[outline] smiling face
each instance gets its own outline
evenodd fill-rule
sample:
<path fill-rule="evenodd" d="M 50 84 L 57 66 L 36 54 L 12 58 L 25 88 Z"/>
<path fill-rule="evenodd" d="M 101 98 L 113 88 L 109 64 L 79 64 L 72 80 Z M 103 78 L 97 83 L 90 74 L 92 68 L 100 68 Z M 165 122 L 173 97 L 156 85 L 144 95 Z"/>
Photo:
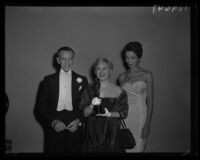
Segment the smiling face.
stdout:
<path fill-rule="evenodd" d="M 100 81 L 104 81 L 109 79 L 110 76 L 112 71 L 108 63 L 101 61 L 100 61 L 96 67 L 95 72 L 97 77 Z"/>
<path fill-rule="evenodd" d="M 66 72 L 67 72 L 72 68 L 74 55 L 73 56 L 73 52 L 69 51 L 68 51 L 63 50 L 59 52 L 57 59 L 58 64 L 60 64 L 61 68 Z"/>
<path fill-rule="evenodd" d="M 138 65 L 138 64 L 140 60 L 136 54 L 132 51 L 126 51 L 125 56 L 125 61 L 127 64 L 129 68 L 133 68 Z"/>

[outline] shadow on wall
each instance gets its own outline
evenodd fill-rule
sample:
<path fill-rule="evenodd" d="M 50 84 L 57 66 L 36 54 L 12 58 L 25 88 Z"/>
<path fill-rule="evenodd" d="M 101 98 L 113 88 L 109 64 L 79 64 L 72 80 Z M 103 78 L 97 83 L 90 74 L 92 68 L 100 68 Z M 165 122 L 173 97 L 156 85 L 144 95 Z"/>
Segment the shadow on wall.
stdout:
<path fill-rule="evenodd" d="M 44 143 L 45 145 L 45 136 L 46 138 L 45 134 L 45 130 L 46 126 L 45 127 L 45 122 L 41 117 L 39 113 L 39 107 L 38 102 L 39 104 L 39 99 L 40 95 L 39 95 L 41 90 L 41 86 L 42 86 L 43 81 L 44 80 L 40 81 L 38 89 L 36 95 L 36 101 L 34 107 L 33 113 L 36 120 L 38 122 L 42 129 L 43 133 L 44 142 L 43 147 L 43 151 L 45 146 Z"/>
<path fill-rule="evenodd" d="M 60 66 L 57 62 L 56 56 L 57 58 L 57 52 L 53 54 L 52 61 L 52 65 L 56 72 L 59 72 L 60 68 Z"/>
<path fill-rule="evenodd" d="M 89 72 L 90 77 L 93 82 L 94 82 L 94 81 L 97 77 L 95 73 L 95 67 L 94 69 L 95 65 L 94 67 L 95 63 L 94 65 L 95 61 L 91 66 Z"/>
<path fill-rule="evenodd" d="M 121 54 L 121 59 L 123 63 L 123 65 L 126 71 L 129 69 L 128 65 L 125 60 L 124 54 L 123 51 L 124 53 L 123 48 L 120 53 L 121 53 L 120 56 Z M 118 78 L 116 79 L 116 83 L 118 86 L 122 86 L 121 85 Z"/>

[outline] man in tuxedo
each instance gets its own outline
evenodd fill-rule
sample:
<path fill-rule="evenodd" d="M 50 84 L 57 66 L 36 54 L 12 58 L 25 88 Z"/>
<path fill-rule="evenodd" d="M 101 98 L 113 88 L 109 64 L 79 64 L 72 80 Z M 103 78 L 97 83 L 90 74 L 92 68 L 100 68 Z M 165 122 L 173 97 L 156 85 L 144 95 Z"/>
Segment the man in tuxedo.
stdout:
<path fill-rule="evenodd" d="M 45 137 L 44 141 L 45 145 L 44 150 L 45 153 L 67 153 L 77 153 L 81 152 L 82 139 L 83 133 L 82 126 L 84 119 L 83 112 L 79 110 L 79 106 L 80 99 L 82 92 L 88 84 L 87 78 L 77 73 L 72 70 L 73 62 L 75 56 L 75 52 L 69 47 L 61 47 L 56 54 L 56 58 L 57 62 L 60 66 L 59 72 L 46 76 L 45 77 L 41 84 L 38 100 L 38 106 L 39 113 L 45 123 Z"/>

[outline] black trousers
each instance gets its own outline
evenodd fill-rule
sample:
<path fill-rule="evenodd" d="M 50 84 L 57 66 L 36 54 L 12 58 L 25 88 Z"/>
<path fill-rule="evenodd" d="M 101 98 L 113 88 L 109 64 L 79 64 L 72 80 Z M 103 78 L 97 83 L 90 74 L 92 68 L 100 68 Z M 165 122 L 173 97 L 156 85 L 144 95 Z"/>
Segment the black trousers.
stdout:
<path fill-rule="evenodd" d="M 72 153 L 81 153 L 82 144 L 83 140 L 83 132 L 81 127 L 80 126 L 76 132 L 70 132 L 69 130 L 65 130 L 60 132 L 56 132 L 53 128 L 48 129 L 48 132 L 47 129 L 45 135 L 44 140 L 44 153 L 47 154 L 55 154 L 64 155 Z"/>
<path fill-rule="evenodd" d="M 60 155 L 64 154 L 73 153 L 79 153 L 81 152 L 83 137 L 83 130 L 82 126 L 79 126 L 77 131 L 73 132 L 71 132 L 68 130 L 67 129 L 60 132 L 56 132 L 54 129 L 54 128 L 49 127 L 45 129 L 44 134 L 44 153 L 51 154 L 55 154 L 59 153 Z M 73 120 L 76 119 L 76 115 L 75 113 L 70 111 L 64 110 L 65 111 L 58 112 L 56 113 L 56 117 L 67 125 Z"/>

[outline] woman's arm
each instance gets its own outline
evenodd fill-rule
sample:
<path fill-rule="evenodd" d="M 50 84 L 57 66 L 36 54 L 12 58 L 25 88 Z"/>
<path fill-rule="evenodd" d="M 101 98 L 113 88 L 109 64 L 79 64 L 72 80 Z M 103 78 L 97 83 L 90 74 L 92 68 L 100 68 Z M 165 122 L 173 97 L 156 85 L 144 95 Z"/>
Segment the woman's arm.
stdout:
<path fill-rule="evenodd" d="M 146 77 L 148 78 L 146 78 L 147 82 L 147 114 L 146 123 L 149 127 L 150 126 L 153 112 L 153 99 L 154 93 L 153 80 L 153 76 L 151 72 L 149 73 L 148 73 Z"/>
<path fill-rule="evenodd" d="M 119 118 L 120 116 L 119 112 L 109 112 L 111 113 L 110 117 L 114 117 Z"/>
<path fill-rule="evenodd" d="M 89 92 L 89 85 L 83 92 L 81 96 L 81 100 L 79 105 L 79 109 L 81 109 L 82 110 L 85 117 L 88 117 L 89 115 L 92 111 L 92 107 L 90 107 L 90 101 L 91 103 Z"/>
<path fill-rule="evenodd" d="M 97 105 L 101 104 L 101 99 L 97 98 L 99 97 L 94 97 L 94 93 L 92 88 L 91 85 L 87 85 L 89 86 L 86 88 L 81 96 L 81 101 L 79 107 L 79 109 L 83 110 L 83 113 L 85 117 L 88 117 L 93 111 L 94 106 Z"/>
<path fill-rule="evenodd" d="M 87 117 L 93 112 L 93 107 L 94 106 L 90 105 L 84 108 L 84 116 Z"/>
<path fill-rule="evenodd" d="M 150 127 L 153 111 L 153 95 L 154 91 L 153 82 L 153 77 L 151 72 L 149 72 L 149 74 L 148 72 L 146 76 L 147 88 L 147 102 L 146 100 L 147 106 L 147 115 L 145 124 L 142 130 L 141 138 L 142 136 L 142 138 L 146 138 L 149 135 L 150 131 Z"/>

